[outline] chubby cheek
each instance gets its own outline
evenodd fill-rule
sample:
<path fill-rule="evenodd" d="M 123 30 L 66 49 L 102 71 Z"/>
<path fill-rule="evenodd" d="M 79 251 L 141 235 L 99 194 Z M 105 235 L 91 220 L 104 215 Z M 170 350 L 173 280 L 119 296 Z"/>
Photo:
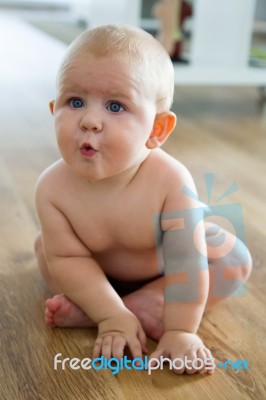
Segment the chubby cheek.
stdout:
<path fill-rule="evenodd" d="M 125 146 L 129 146 L 133 150 L 134 147 L 139 147 L 139 151 L 143 145 L 144 147 L 153 129 L 154 118 L 152 114 L 149 119 L 148 115 L 144 115 L 141 119 L 140 117 L 130 119 L 126 127 L 123 131 L 122 139 L 125 145 Z"/>
<path fill-rule="evenodd" d="M 75 142 L 74 140 L 73 133 L 70 127 L 66 122 L 62 122 L 62 120 L 61 119 L 57 119 L 56 121 L 55 119 L 55 129 L 57 144 L 60 151 L 63 157 L 70 153 L 73 149 L 73 146 Z"/>
<path fill-rule="evenodd" d="M 68 147 L 67 142 L 64 136 L 59 133 L 56 134 L 57 145 L 60 152 L 63 157 L 64 155 L 67 151 Z"/>
<path fill-rule="evenodd" d="M 55 130 L 57 143 L 59 147 L 64 143 L 64 139 L 66 138 L 64 126 L 59 122 L 61 121 L 55 120 Z"/>
<path fill-rule="evenodd" d="M 126 139 L 120 140 L 116 145 L 116 147 L 114 143 L 114 151 L 110 152 L 110 156 L 113 155 L 113 157 L 116 161 L 117 163 L 122 164 L 129 165 L 135 162 L 138 158 L 142 156 L 146 150 L 145 141 L 142 137 L 141 141 L 140 138 L 133 135 L 129 135 Z"/>

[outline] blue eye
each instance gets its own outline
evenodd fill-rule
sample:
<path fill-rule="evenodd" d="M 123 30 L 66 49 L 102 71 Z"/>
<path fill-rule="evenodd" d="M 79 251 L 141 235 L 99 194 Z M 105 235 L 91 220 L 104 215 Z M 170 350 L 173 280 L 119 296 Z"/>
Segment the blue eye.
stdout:
<path fill-rule="evenodd" d="M 73 108 L 82 108 L 84 105 L 84 101 L 82 99 L 78 98 L 73 98 L 69 100 L 69 105 Z"/>
<path fill-rule="evenodd" d="M 115 113 L 120 112 L 125 110 L 123 106 L 120 103 L 116 102 L 111 102 L 107 105 L 107 109 L 112 112 Z"/>

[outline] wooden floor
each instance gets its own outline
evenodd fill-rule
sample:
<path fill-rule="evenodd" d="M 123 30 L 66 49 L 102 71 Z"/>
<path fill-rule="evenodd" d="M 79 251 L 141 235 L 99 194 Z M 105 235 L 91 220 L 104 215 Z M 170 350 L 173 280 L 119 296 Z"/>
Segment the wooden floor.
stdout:
<path fill-rule="evenodd" d="M 44 301 L 49 295 L 41 281 L 33 251 L 33 241 L 39 228 L 34 208 L 33 192 L 36 179 L 43 169 L 59 157 L 54 144 L 52 121 L 48 111 L 48 102 L 53 95 L 53 72 L 63 49 L 61 45 L 16 22 L 0 17 L 1 48 L 0 81 L 1 92 L 0 101 L 0 339 L 0 398 L 4 400 L 30 400 L 115 399 L 119 400 L 202 399 L 252 399 L 261 400 L 266 398 L 265 376 L 266 372 L 266 327 L 265 318 L 266 290 L 266 226 L 266 110 L 258 101 L 257 91 L 253 88 L 177 88 L 174 109 L 178 115 L 178 126 L 164 149 L 186 164 L 194 176 L 201 196 L 206 200 L 204 173 L 215 173 L 213 199 L 217 198 L 235 181 L 240 189 L 220 204 L 240 203 L 243 208 L 246 236 L 254 261 L 254 270 L 247 287 L 247 295 L 228 299 L 203 318 L 200 333 L 212 350 L 217 363 L 227 360 L 248 360 L 250 371 L 216 368 L 214 376 L 178 376 L 168 370 L 156 371 L 149 376 L 145 371 L 122 371 L 114 377 L 110 371 L 53 370 L 53 357 L 60 352 L 65 357 L 90 357 L 97 330 L 81 329 L 49 329 L 43 323 Z M 154 349 L 155 343 L 149 340 L 149 350 Z"/>

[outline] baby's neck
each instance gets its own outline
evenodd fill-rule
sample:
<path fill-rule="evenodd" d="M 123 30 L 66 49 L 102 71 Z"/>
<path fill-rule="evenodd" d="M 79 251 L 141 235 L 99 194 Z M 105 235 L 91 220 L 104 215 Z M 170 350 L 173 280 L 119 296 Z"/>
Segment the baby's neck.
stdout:
<path fill-rule="evenodd" d="M 91 188 L 95 191 L 102 191 L 100 192 L 109 191 L 107 192 L 117 191 L 125 189 L 133 182 L 136 177 L 141 166 L 148 156 L 147 156 L 142 160 L 141 160 L 134 165 L 116 175 L 107 178 L 94 181 L 89 181 L 89 184 Z"/>

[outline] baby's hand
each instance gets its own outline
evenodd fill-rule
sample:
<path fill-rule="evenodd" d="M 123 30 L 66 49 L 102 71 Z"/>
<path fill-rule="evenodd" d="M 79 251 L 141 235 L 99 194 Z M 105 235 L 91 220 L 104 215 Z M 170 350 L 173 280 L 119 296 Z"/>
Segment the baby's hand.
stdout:
<path fill-rule="evenodd" d="M 210 360 L 207 363 L 207 359 L 213 359 L 210 350 L 206 348 L 202 341 L 196 334 L 192 333 L 185 332 L 179 331 L 166 331 L 163 335 L 157 346 L 156 350 L 151 354 L 150 359 L 153 358 L 159 359 L 160 356 L 167 357 L 173 360 L 176 358 L 182 358 L 185 362 L 185 355 L 188 361 L 187 368 L 185 364 L 182 369 L 173 369 L 175 373 L 181 374 L 185 372 L 188 374 L 201 373 L 207 373 L 212 374 L 214 371 L 213 364 Z M 196 358 L 201 359 L 204 363 L 204 365 L 200 360 L 196 365 L 195 363 L 196 368 L 201 366 L 203 364 L 202 369 L 194 369 L 191 362 Z M 181 366 L 180 361 L 175 365 Z M 206 370 L 206 361 L 208 367 Z M 211 365 L 211 369 L 207 369 L 210 367 Z"/>
<path fill-rule="evenodd" d="M 124 348 L 127 346 L 131 352 L 133 358 L 142 358 L 142 352 L 147 353 L 146 336 L 139 321 L 135 315 L 128 310 L 126 310 L 117 314 L 113 317 L 107 319 L 99 323 L 98 328 L 98 336 L 95 342 L 93 350 L 93 358 L 99 357 L 102 355 L 108 359 L 112 357 L 119 359 L 123 357 L 124 353 Z"/>

